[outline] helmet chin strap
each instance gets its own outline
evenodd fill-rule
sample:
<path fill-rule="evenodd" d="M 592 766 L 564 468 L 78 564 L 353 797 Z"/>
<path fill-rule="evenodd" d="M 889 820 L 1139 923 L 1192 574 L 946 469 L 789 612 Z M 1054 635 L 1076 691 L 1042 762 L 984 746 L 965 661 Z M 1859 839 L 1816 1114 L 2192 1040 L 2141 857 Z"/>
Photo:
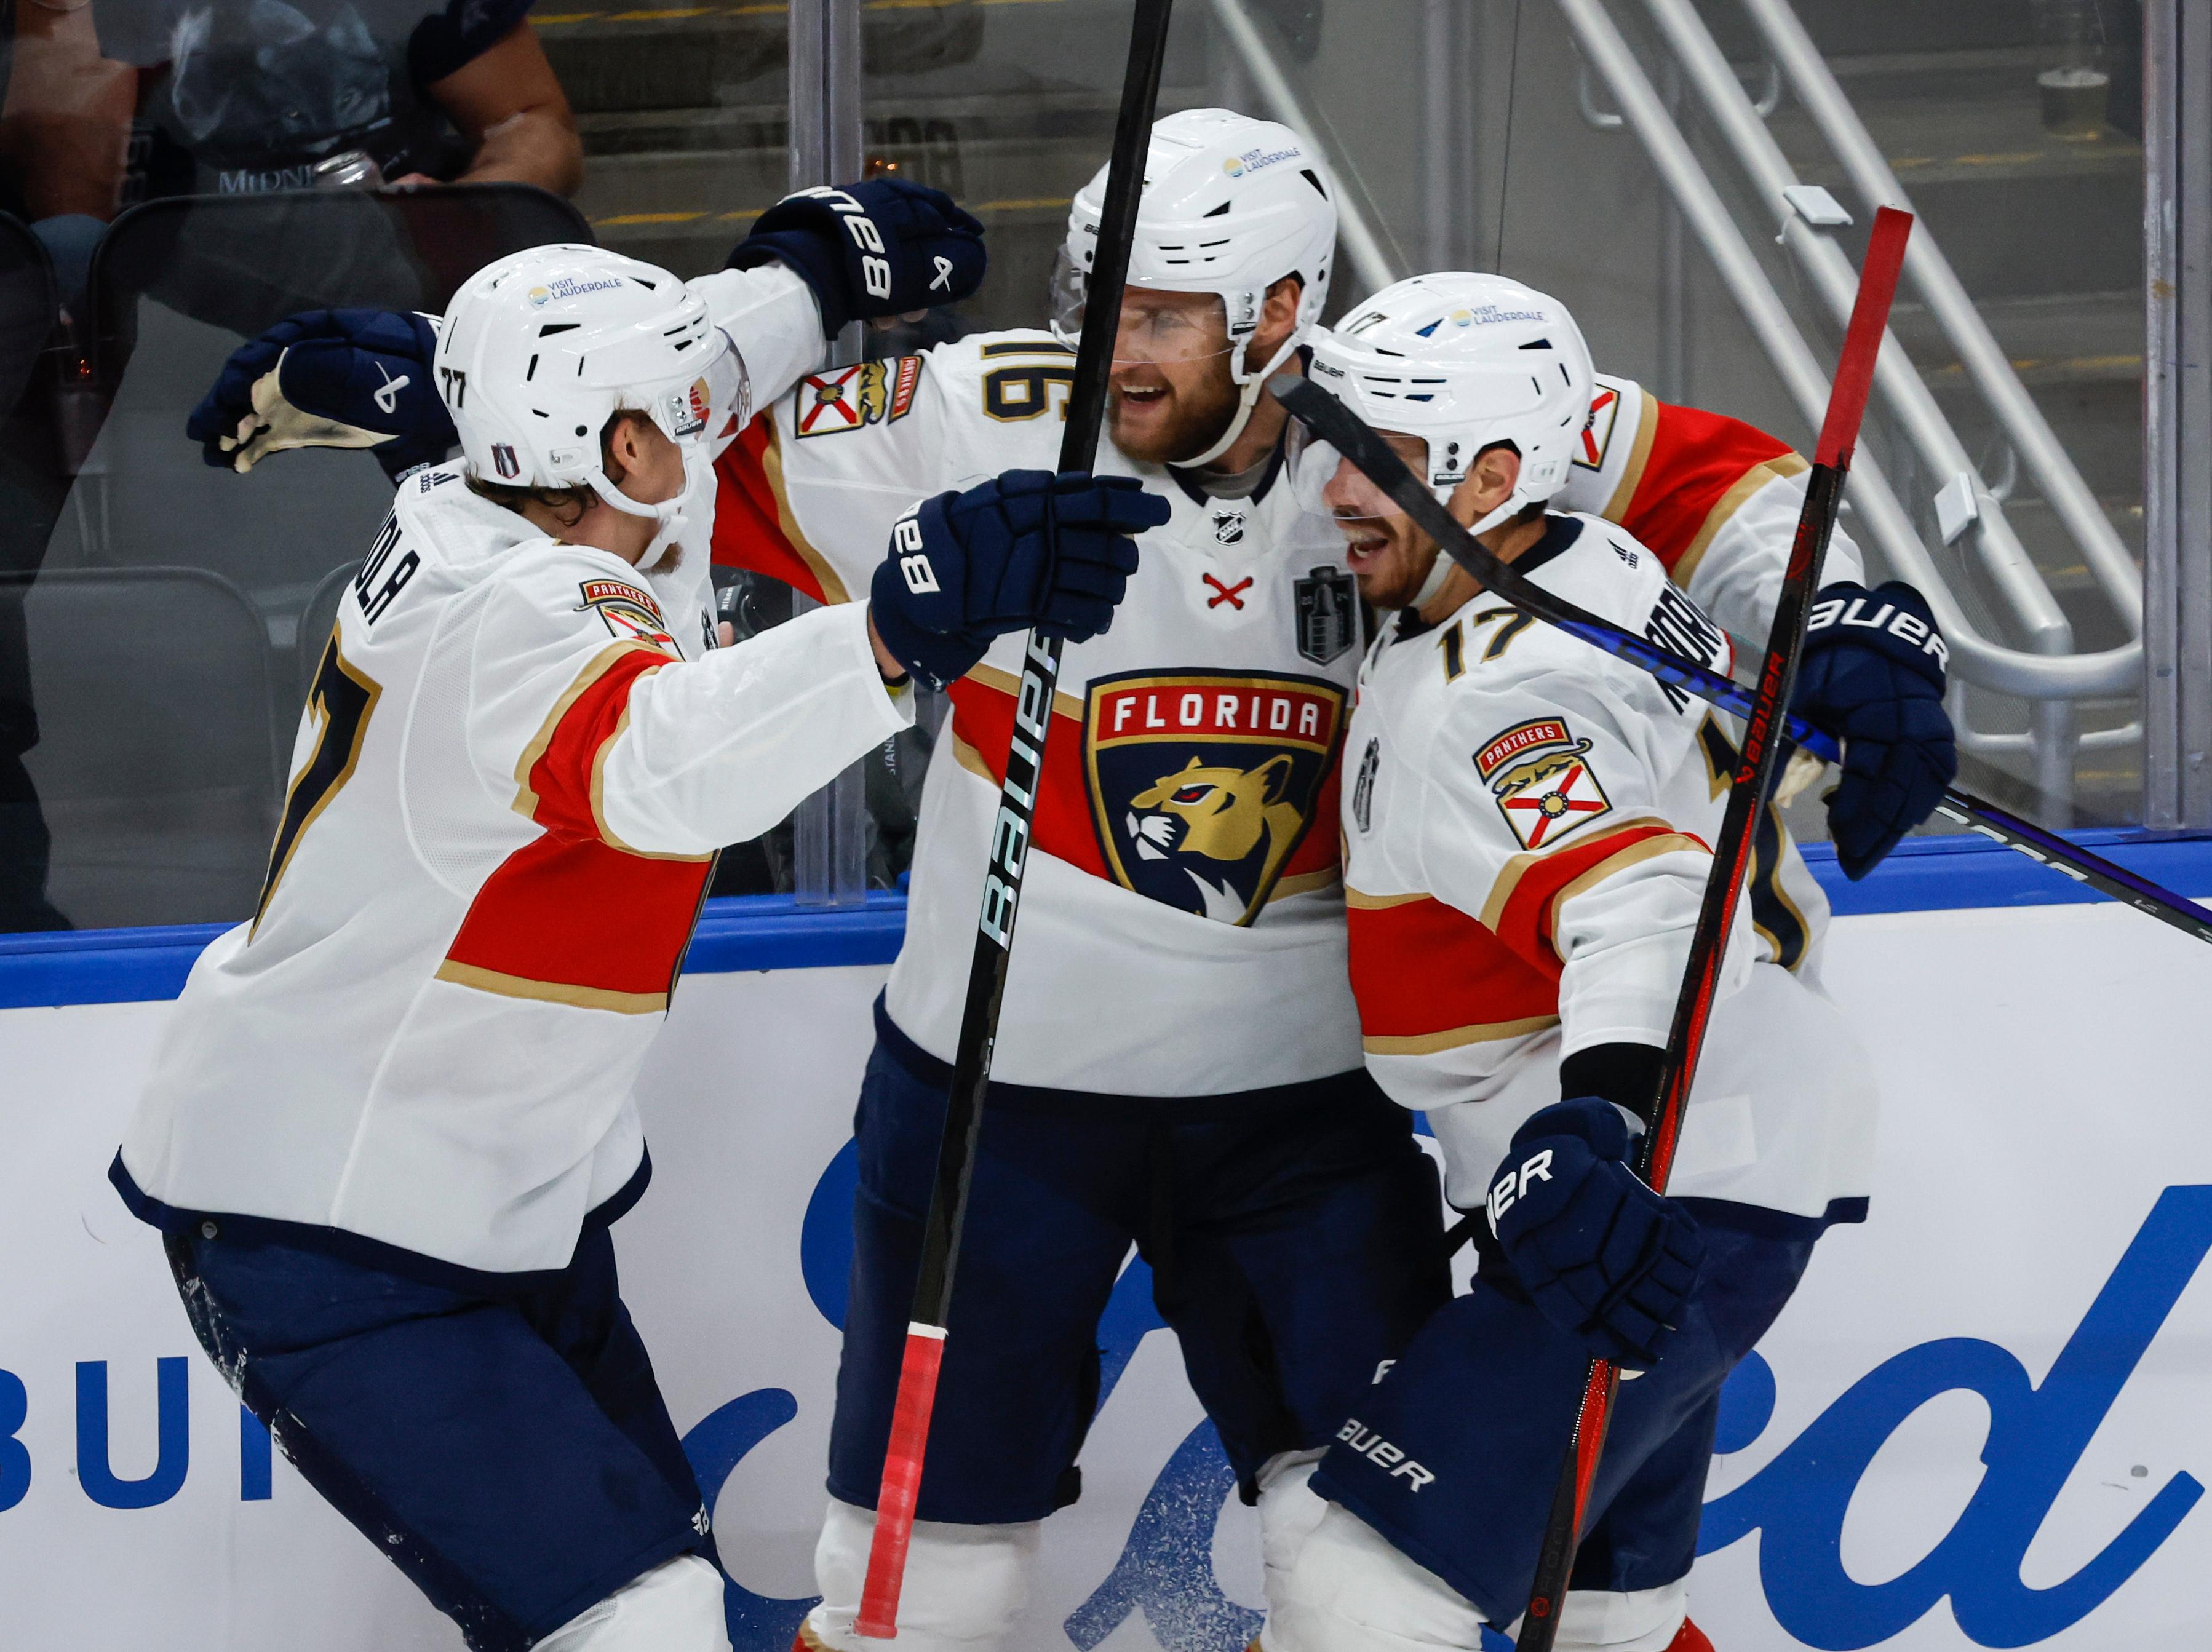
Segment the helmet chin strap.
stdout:
<path fill-rule="evenodd" d="M 1440 593 L 1451 569 L 1457 565 L 1451 556 L 1439 546 L 1428 574 L 1409 606 L 1418 610 L 1425 607 Z M 1505 523 L 1534 501 L 1516 488 L 1505 501 L 1478 520 L 1468 530 L 1471 535 L 1478 538 Z M 1449 494 L 1439 493 L 1439 503 L 1449 503 Z"/>
<path fill-rule="evenodd" d="M 1202 452 L 1189 459 L 1170 461 L 1175 468 L 1192 469 L 1209 465 L 1228 450 L 1243 433 L 1255 408 L 1258 398 L 1267 382 L 1304 341 L 1304 329 L 1297 329 L 1259 373 L 1242 376 L 1242 388 L 1237 409 L 1219 438 Z"/>
<path fill-rule="evenodd" d="M 1439 593 L 1455 563 L 1447 553 L 1438 546 L 1427 576 L 1408 605 L 1416 610 L 1425 608 Z"/>
<path fill-rule="evenodd" d="M 646 504 L 629 496 L 609 478 L 602 468 L 594 468 L 585 479 L 604 502 L 626 515 L 654 520 L 657 525 L 653 536 L 636 562 L 641 568 L 656 562 L 679 531 L 684 504 L 690 492 L 690 468 L 686 465 L 687 488 L 672 499 L 655 505 Z"/>

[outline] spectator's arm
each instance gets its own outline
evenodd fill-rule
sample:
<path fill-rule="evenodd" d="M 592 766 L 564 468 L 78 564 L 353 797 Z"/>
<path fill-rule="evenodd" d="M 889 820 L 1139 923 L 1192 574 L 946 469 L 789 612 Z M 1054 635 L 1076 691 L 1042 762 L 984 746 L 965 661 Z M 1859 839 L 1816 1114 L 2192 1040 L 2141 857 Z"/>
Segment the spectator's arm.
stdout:
<path fill-rule="evenodd" d="M 532 27 L 526 20 L 462 67 L 426 86 L 426 92 L 476 148 L 475 155 L 458 182 L 516 181 L 532 184 L 563 195 L 572 194 L 582 179 L 582 152 L 574 114 Z"/>
<path fill-rule="evenodd" d="M 68 11 L 28 4 L 15 7 L 14 72 L 7 76 L 4 109 L 0 109 L 0 166 L 15 176 L 30 219 L 78 214 L 107 221 L 118 208 L 138 75 L 129 64 L 103 58 L 89 7 Z"/>

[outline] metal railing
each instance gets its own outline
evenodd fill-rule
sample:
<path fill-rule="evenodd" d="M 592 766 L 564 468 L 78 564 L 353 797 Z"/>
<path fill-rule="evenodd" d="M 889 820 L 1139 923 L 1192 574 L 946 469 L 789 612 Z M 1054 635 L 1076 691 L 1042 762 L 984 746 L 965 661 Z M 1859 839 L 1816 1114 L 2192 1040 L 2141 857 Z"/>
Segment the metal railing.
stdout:
<path fill-rule="evenodd" d="M 1952 645 L 1956 680 L 2032 702 L 2028 733 L 1978 732 L 1968 725 L 1962 690 L 1953 703 L 1964 750 L 1983 756 L 2026 755 L 2050 810 L 2069 808 L 2077 748 L 2134 745 L 2141 725 L 2079 735 L 2077 702 L 2132 693 L 2142 677 L 2142 581 L 2131 559 L 1922 222 L 1909 253 L 1906 273 L 2027 471 L 2033 476 L 2130 638 L 2117 649 L 2075 653 L 2073 629 L 2005 516 L 2002 499 L 1979 473 L 1919 373 L 1893 337 L 1885 342 L 1876 381 L 1887 424 L 1922 475 L 1941 478 L 1953 544 L 1969 550 L 2007 628 L 2024 641 L 2021 647 L 1986 634 L 1970 615 L 1949 569 L 1939 563 L 1878 462 L 1861 455 L 1849 489 L 1860 531 L 1890 570 L 1925 592 Z M 1817 426 L 1826 399 L 1827 377 L 1748 240 L 1601 0 L 1558 0 L 1583 59 L 1602 84 L 1805 417 Z M 1849 314 L 1856 274 L 1832 231 L 1846 219 L 1802 183 L 1690 0 L 1644 0 L 1668 56 L 1778 226 L 1779 238 L 1838 328 Z M 1866 207 L 1911 203 L 1786 0 L 1742 0 L 1771 59 L 1838 157 Z"/>
<path fill-rule="evenodd" d="M 1220 35 L 1247 76 L 1267 117 L 1291 128 L 1328 155 L 1327 129 L 1306 104 L 1240 0 L 1212 0 L 1212 14 Z M 1386 250 L 1385 239 L 1346 168 L 1331 166 L 1338 183 L 1339 240 L 1361 291 L 1372 292 L 1394 282 L 1407 273 Z"/>

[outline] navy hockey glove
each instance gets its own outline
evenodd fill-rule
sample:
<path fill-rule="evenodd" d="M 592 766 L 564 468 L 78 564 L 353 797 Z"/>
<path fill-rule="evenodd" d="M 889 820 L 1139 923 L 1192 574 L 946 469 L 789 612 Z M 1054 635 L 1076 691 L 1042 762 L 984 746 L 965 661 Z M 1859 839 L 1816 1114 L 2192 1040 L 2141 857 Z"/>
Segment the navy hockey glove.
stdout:
<path fill-rule="evenodd" d="M 1947 652 L 1927 603 L 1910 585 L 1889 580 L 1873 592 L 1847 580 L 1821 589 L 1811 610 L 1793 709 L 1843 742 L 1843 780 L 1829 799 L 1829 823 L 1839 864 L 1850 878 L 1862 878 L 1888 853 L 1907 830 L 1929 817 L 1957 772 L 1954 730 L 1943 704 Z"/>
<path fill-rule="evenodd" d="M 1629 1369 L 1647 1369 L 1659 1359 L 1698 1281 L 1705 1248 L 1696 1224 L 1680 1205 L 1650 1190 L 1626 1163 L 1631 1133 L 1618 1108 L 1606 1101 L 1584 1096 L 1553 1104 L 1524 1121 L 1493 1180 L 1486 1204 L 1489 1224 L 1534 1304 L 1555 1326 L 1581 1339 L 1594 1353 Z"/>
<path fill-rule="evenodd" d="M 893 177 L 853 184 L 843 188 L 817 187 L 789 195 L 767 210 L 732 253 L 726 267 L 741 270 L 779 259 L 804 278 L 817 297 L 825 337 L 832 338 L 852 320 L 892 317 L 963 300 L 978 289 L 987 269 L 982 224 L 941 191 Z"/>
<path fill-rule="evenodd" d="M 207 464 L 246 472 L 270 452 L 303 446 L 372 447 L 388 476 L 441 459 L 458 438 L 447 410 L 433 387 L 429 366 L 438 336 L 429 319 L 417 314 L 365 309 L 307 311 L 283 321 L 232 353 L 214 386 L 187 420 L 186 434 L 201 444 Z"/>
<path fill-rule="evenodd" d="M 961 493 L 943 493 L 925 501 L 895 525 L 890 552 L 872 581 L 872 616 L 885 648 L 909 669 L 940 688 L 966 673 L 997 635 L 1033 628 L 1048 635 L 1080 642 L 1104 631 L 1139 561 L 1133 535 L 1167 522 L 1169 502 L 1127 477 L 1095 477 L 1083 471 L 1012 471 Z"/>

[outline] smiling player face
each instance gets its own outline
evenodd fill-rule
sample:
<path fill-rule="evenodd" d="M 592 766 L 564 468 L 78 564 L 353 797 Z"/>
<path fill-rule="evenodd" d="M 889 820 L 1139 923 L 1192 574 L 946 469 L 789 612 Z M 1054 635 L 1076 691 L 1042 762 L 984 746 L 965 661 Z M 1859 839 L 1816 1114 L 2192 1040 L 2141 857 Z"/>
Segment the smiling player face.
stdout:
<path fill-rule="evenodd" d="M 1378 610 L 1391 610 L 1411 605 L 1428 576 L 1438 550 L 1437 543 L 1348 459 L 1342 459 L 1322 495 L 1346 544 L 1346 565 L 1358 581 L 1363 597 Z M 1426 445 L 1420 438 L 1385 433 L 1385 440 L 1417 476 L 1426 471 Z"/>
<path fill-rule="evenodd" d="M 1205 452 L 1224 432 L 1238 405 L 1238 392 L 1231 373 L 1231 348 L 1223 301 L 1217 295 L 1130 289 L 1125 295 L 1111 369 L 1108 417 L 1115 446 L 1130 458 L 1152 464 L 1184 461 Z"/>

